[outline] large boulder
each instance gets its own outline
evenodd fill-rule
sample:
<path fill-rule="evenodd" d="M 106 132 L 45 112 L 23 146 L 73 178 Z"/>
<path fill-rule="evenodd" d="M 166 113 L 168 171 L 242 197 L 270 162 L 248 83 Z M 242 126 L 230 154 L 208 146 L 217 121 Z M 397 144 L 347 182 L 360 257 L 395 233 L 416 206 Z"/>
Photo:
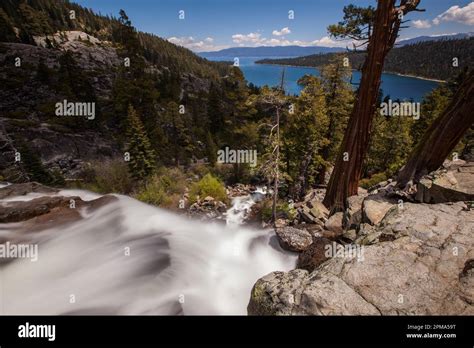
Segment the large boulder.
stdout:
<path fill-rule="evenodd" d="M 378 226 L 372 226 L 380 235 L 380 241 L 370 245 L 357 246 L 363 255 L 360 259 L 352 253 L 343 253 L 326 261 L 311 272 L 304 270 L 296 270 L 289 272 L 274 272 L 258 280 L 251 292 L 251 297 L 248 309 L 249 314 L 287 315 L 292 314 L 331 315 L 474 315 L 474 210 L 469 210 L 463 202 L 451 204 L 423 204 L 405 203 L 401 208 L 397 206 L 384 217 Z"/>
<path fill-rule="evenodd" d="M 318 189 L 316 190 L 312 190 L 307 194 L 302 202 L 295 204 L 301 220 L 304 222 L 312 224 L 317 224 L 323 226 L 328 217 L 329 213 L 328 209 L 322 204 L 322 200 L 324 197 L 325 190 Z"/>
<path fill-rule="evenodd" d="M 59 207 L 66 207 L 69 203 L 70 199 L 81 199 L 78 197 L 73 197 L 69 198 L 57 196 L 50 197 L 46 196 L 27 201 L 16 201 L 4 203 L 0 203 L 0 223 L 4 223 L 24 221 L 42 215 L 49 213 L 53 209 Z"/>
<path fill-rule="evenodd" d="M 326 238 L 322 237 L 316 237 L 308 248 L 298 255 L 297 268 L 305 269 L 309 271 L 313 270 L 329 258 L 326 252 L 328 245 L 331 245 L 332 241 Z"/>
<path fill-rule="evenodd" d="M 10 185 L 0 188 L 0 199 L 5 199 L 20 196 L 24 196 L 31 193 L 46 194 L 52 194 L 58 192 L 58 190 L 53 188 L 42 185 L 36 182 L 27 182 L 29 183 L 14 184 Z"/>
<path fill-rule="evenodd" d="M 442 169 L 431 173 L 422 178 L 417 184 L 417 191 L 415 199 L 419 202 L 432 203 L 437 203 L 463 201 L 474 201 L 474 162 L 467 162 L 460 160 L 446 163 Z"/>
<path fill-rule="evenodd" d="M 113 201 L 117 200 L 115 196 L 106 195 L 90 201 L 84 201 L 79 197 L 73 196 L 69 197 L 59 196 L 45 196 L 24 201 L 14 201 L 0 202 L 0 223 L 18 222 L 40 217 L 45 216 L 47 217 L 40 220 L 43 222 L 48 221 L 53 221 L 52 216 L 63 214 L 66 219 L 73 220 L 81 219 L 82 217 L 78 210 L 84 208 L 89 212 L 97 209 Z"/>
<path fill-rule="evenodd" d="M 251 291 L 251 298 L 247 309 L 249 315 L 375 315 L 380 314 L 375 307 L 366 301 L 341 279 L 329 272 L 322 271 L 317 274 L 309 273 L 305 270 L 297 269 L 289 272 L 274 272 L 258 280 Z"/>
<path fill-rule="evenodd" d="M 342 235 L 343 231 L 344 231 L 343 226 L 343 221 L 344 215 L 342 212 L 338 212 L 330 216 L 324 226 L 326 230 L 333 232 L 337 235 Z"/>
<path fill-rule="evenodd" d="M 308 231 L 287 226 L 285 227 L 278 228 L 275 230 L 278 238 L 279 243 L 282 248 L 289 251 L 300 252 L 305 250 L 311 245 L 312 241 L 312 235 Z"/>
<path fill-rule="evenodd" d="M 382 220 L 389 210 L 395 205 L 396 201 L 392 199 L 387 198 L 384 194 L 373 194 L 375 195 L 370 195 L 364 199 L 362 206 L 362 222 L 368 223 L 372 225 L 378 225 Z"/>
<path fill-rule="evenodd" d="M 347 198 L 347 207 L 345 211 L 343 223 L 345 227 L 349 229 L 354 228 L 361 223 L 362 219 L 362 205 L 365 198 L 368 194 L 357 195 L 351 196 Z"/>

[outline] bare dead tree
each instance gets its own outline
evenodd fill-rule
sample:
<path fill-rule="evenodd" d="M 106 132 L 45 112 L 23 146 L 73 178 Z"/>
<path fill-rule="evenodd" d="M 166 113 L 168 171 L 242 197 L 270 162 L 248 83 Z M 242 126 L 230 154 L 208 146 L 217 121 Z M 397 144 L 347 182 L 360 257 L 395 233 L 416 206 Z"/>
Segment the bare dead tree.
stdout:
<path fill-rule="evenodd" d="M 271 152 L 268 160 L 264 162 L 260 169 L 273 185 L 272 204 L 272 222 L 275 224 L 277 216 L 277 206 L 279 186 L 280 176 L 280 172 L 279 168 L 280 164 L 280 119 L 282 110 L 287 102 L 284 91 L 285 75 L 285 69 L 282 70 L 280 85 L 278 88 L 274 89 L 265 90 L 260 97 L 259 103 L 263 105 L 270 112 L 274 112 L 274 121 L 270 124 L 265 124 L 261 126 L 269 126 L 270 130 L 268 137 L 271 149 Z"/>

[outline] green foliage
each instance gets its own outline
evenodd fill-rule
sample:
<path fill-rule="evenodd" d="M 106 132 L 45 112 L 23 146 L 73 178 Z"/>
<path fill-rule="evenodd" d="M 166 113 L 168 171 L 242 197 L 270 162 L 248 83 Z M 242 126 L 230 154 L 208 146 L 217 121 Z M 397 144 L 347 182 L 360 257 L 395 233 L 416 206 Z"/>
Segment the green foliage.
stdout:
<path fill-rule="evenodd" d="M 396 116 L 388 117 L 377 114 L 374 119 L 371 142 L 367 157 L 365 168 L 366 176 L 371 176 L 375 173 L 383 173 L 386 177 L 390 177 L 396 174 L 403 165 L 412 149 L 413 143 L 410 133 L 412 125 L 418 121 L 408 117 Z"/>
<path fill-rule="evenodd" d="M 324 66 L 321 71 L 321 77 L 325 95 L 327 114 L 329 119 L 329 123 L 326 135 L 326 138 L 330 140 L 329 144 L 323 149 L 322 154 L 324 161 L 328 162 L 332 162 L 336 159 L 337 152 L 342 141 L 349 117 L 352 110 L 354 98 L 354 94 L 348 80 L 351 74 L 350 67 L 343 66 L 343 55 L 338 55 L 331 60 L 329 64 Z"/>
<path fill-rule="evenodd" d="M 16 35 L 14 29 L 13 24 L 9 17 L 8 16 L 2 8 L 0 8 L 0 42 L 13 42 L 17 41 Z"/>
<path fill-rule="evenodd" d="M 227 196 L 225 187 L 222 182 L 210 174 L 206 174 L 202 179 L 192 185 L 190 191 L 190 203 L 197 202 L 198 198 L 203 199 L 208 196 L 210 196 L 217 200 L 224 202 L 228 202 L 228 198 Z"/>
<path fill-rule="evenodd" d="M 177 168 L 170 169 L 162 168 L 158 173 L 150 177 L 145 184 L 134 197 L 148 204 L 169 208 L 178 208 L 179 204 L 179 201 L 185 192 L 186 186 L 186 179 L 183 173 Z"/>
<path fill-rule="evenodd" d="M 60 186 L 64 184 L 64 179 L 59 171 L 48 171 L 43 165 L 39 156 L 34 152 L 30 148 L 26 143 L 22 141 L 18 146 L 21 157 L 21 164 L 22 168 L 30 181 L 35 181 L 44 184 L 54 186 Z"/>
<path fill-rule="evenodd" d="M 0 23 L 5 23 L 5 40 L 33 44 L 32 34 L 44 35 L 70 30 L 79 30 L 115 46 L 121 58 L 128 57 L 132 59 L 130 67 L 121 66 L 113 70 L 98 67 L 93 70 L 83 69 L 78 64 L 74 53 L 67 51 L 60 55 L 58 67 L 48 68 L 43 60 L 30 67 L 25 63 L 21 70 L 5 67 L 0 75 L 0 84 L 11 92 L 20 95 L 31 92 L 25 88 L 33 89 L 41 87 L 42 95 L 55 95 L 54 99 L 38 97 L 35 109 L 37 117 L 33 122 L 44 123 L 78 132 L 85 130 L 98 132 L 124 149 L 129 141 L 128 114 L 130 104 L 139 117 L 149 144 L 149 149 L 155 153 L 160 165 L 190 165 L 193 161 L 207 157 L 213 162 L 213 155 L 224 143 L 236 148 L 255 143 L 255 131 L 247 134 L 249 130 L 256 128 L 246 103 L 248 91 L 242 72 L 237 68 L 230 68 L 228 63 L 210 62 L 186 49 L 153 35 L 139 32 L 132 26 L 131 20 L 124 11 L 120 11 L 118 19 L 102 16 L 73 3 L 61 0 L 29 0 L 24 2 L 5 0 L 0 3 Z M 96 102 L 96 118 L 94 122 L 84 122 L 84 118 L 55 117 L 54 104 L 63 99 L 73 102 Z M 105 77 L 113 79 L 111 98 L 102 98 L 104 90 L 96 91 L 97 81 Z M 32 17 L 31 28 L 22 27 L 25 16 Z M 13 37 L 8 30 L 14 27 L 19 28 L 20 37 Z M 69 18 L 72 9 L 76 15 L 75 21 Z M 177 112 L 182 104 L 185 108 L 185 114 Z M 211 91 L 207 91 L 208 81 L 212 86 Z M 215 122 L 215 117 L 221 117 L 221 121 Z M 47 48 L 56 51 L 52 44 Z M 14 111 L 7 110 L 7 115 Z"/>
<path fill-rule="evenodd" d="M 210 132 L 208 132 L 206 136 L 206 152 L 208 161 L 210 165 L 214 165 L 216 163 L 217 159 L 217 147 Z"/>
<path fill-rule="evenodd" d="M 384 173 L 376 173 L 369 178 L 365 178 L 360 180 L 359 182 L 359 186 L 363 188 L 368 189 L 383 181 L 387 180 L 388 176 Z"/>
<path fill-rule="evenodd" d="M 421 114 L 420 119 L 413 122 L 410 133 L 415 145 L 420 141 L 423 135 L 428 128 L 431 124 L 445 109 L 448 105 L 450 101 L 452 96 L 452 92 L 447 85 L 441 85 L 426 95 L 423 99 L 421 106 Z"/>
<path fill-rule="evenodd" d="M 343 20 L 337 24 L 328 26 L 328 32 L 334 37 L 340 39 L 349 38 L 355 40 L 366 40 L 370 34 L 375 17 L 375 10 L 372 6 L 366 7 L 360 7 L 351 4 L 343 8 L 344 13 Z"/>
<path fill-rule="evenodd" d="M 136 180 L 144 179 L 152 173 L 156 162 L 155 155 L 141 120 L 132 106 L 130 106 L 128 113 L 128 151 L 130 154 L 130 161 L 128 162 L 131 175 Z"/>
<path fill-rule="evenodd" d="M 295 219 L 298 214 L 296 209 L 291 207 L 286 201 L 282 200 L 278 200 L 276 208 L 277 212 L 277 219 L 287 219 L 291 221 Z M 260 213 L 260 217 L 262 221 L 268 222 L 272 220 L 272 201 L 268 199 L 264 200 L 264 201 L 257 203 L 257 209 Z"/>
<path fill-rule="evenodd" d="M 128 167 L 124 160 L 119 158 L 103 162 L 93 162 L 83 175 L 86 186 L 84 187 L 99 193 L 108 193 L 129 194 L 133 189 L 134 184 L 131 176 L 128 170 Z"/>
<path fill-rule="evenodd" d="M 208 78 L 215 79 L 229 73 L 229 68 L 228 64 L 217 62 L 211 62 L 194 54 L 194 53 L 183 47 L 171 44 L 166 40 L 152 34 L 139 32 L 138 37 L 144 50 L 144 56 L 148 61 L 157 66 L 166 66 L 170 68 L 172 72 L 186 71 L 203 78 Z"/>
<path fill-rule="evenodd" d="M 47 34 L 51 34 L 53 31 L 50 25 L 47 13 L 41 10 L 37 11 L 25 2 L 19 4 L 19 11 L 23 20 L 22 24 L 22 28 L 25 34 L 31 38 L 34 36 L 37 36 Z"/>
<path fill-rule="evenodd" d="M 286 165 L 285 171 L 290 177 L 292 182 L 297 181 L 302 174 L 308 181 L 307 186 L 315 183 L 316 175 L 319 167 L 324 164 L 321 155 L 321 149 L 330 143 L 330 139 L 326 138 L 329 124 L 329 119 L 327 115 L 326 103 L 326 99 L 321 80 L 314 76 L 305 75 L 299 82 L 304 87 L 299 97 L 295 102 L 295 110 L 293 114 L 288 114 L 282 128 L 283 142 L 282 152 L 283 156 L 283 161 Z"/>
<path fill-rule="evenodd" d="M 83 102 L 85 101 L 90 102 L 96 101 L 95 92 L 84 71 L 84 70 L 79 67 L 73 54 L 71 51 L 66 51 L 59 58 L 60 67 L 58 73 L 58 79 L 61 83 L 59 86 L 59 91 L 66 94 L 70 97 L 74 98 Z M 44 66 L 42 68 L 40 63 L 39 70 L 46 70 Z"/>

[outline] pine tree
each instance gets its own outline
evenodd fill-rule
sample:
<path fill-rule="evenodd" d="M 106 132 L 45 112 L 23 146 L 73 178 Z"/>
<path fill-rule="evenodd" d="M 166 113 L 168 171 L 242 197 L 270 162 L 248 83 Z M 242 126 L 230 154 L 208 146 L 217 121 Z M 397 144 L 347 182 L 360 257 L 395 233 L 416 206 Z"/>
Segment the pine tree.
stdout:
<path fill-rule="evenodd" d="M 282 74 L 282 84 L 280 88 L 270 89 L 266 87 L 262 88 L 261 93 L 255 101 L 261 105 L 265 111 L 271 115 L 269 124 L 266 125 L 270 128 L 269 133 L 264 140 L 267 146 L 266 152 L 262 157 L 262 162 L 260 166 L 260 171 L 267 180 L 267 182 L 273 186 L 272 219 L 275 225 L 277 217 L 277 202 L 279 193 L 279 189 L 281 177 L 281 121 L 284 113 L 283 110 L 288 101 L 283 90 L 283 83 L 284 77 Z"/>
<path fill-rule="evenodd" d="M 403 164 L 412 148 L 412 139 L 410 131 L 414 123 L 412 118 L 396 116 L 383 116 L 378 113 L 375 117 L 374 123 L 372 131 L 373 135 L 371 140 L 364 170 L 366 175 L 370 177 L 377 174 L 380 179 L 388 178 L 396 174 Z"/>
<path fill-rule="evenodd" d="M 214 165 L 216 163 L 217 159 L 217 147 L 213 139 L 212 134 L 208 131 L 206 135 L 206 153 L 208 161 L 210 165 Z"/>
<path fill-rule="evenodd" d="M 351 73 L 350 66 L 345 66 L 344 61 L 346 55 L 335 55 L 330 61 L 330 63 L 322 68 L 321 73 L 322 83 L 325 95 L 326 105 L 326 112 L 329 119 L 329 123 L 325 137 L 330 141 L 321 150 L 321 156 L 324 162 L 319 171 L 319 183 L 324 184 L 327 170 L 330 164 L 334 162 L 344 134 L 353 104 L 354 94 L 350 85 L 347 81 Z"/>
<path fill-rule="evenodd" d="M 155 154 L 152 148 L 149 140 L 142 123 L 134 108 L 130 105 L 128 112 L 128 133 L 127 131 L 128 139 L 128 151 L 130 154 L 129 169 L 131 174 L 134 179 L 139 180 L 145 179 L 147 177 L 152 173 L 155 167 Z"/>
<path fill-rule="evenodd" d="M 320 79 L 313 76 L 306 75 L 297 82 L 304 87 L 294 106 L 294 112 L 289 112 L 283 130 L 283 138 L 284 146 L 283 151 L 287 168 L 287 173 L 293 183 L 290 189 L 291 196 L 297 200 L 303 198 L 309 186 L 315 183 L 315 178 L 318 170 L 324 163 L 319 150 L 329 145 L 329 139 L 325 137 L 328 131 L 329 120 L 327 116 L 325 93 Z"/>
<path fill-rule="evenodd" d="M 422 137 L 434 119 L 440 115 L 448 105 L 452 97 L 452 93 L 449 87 L 443 84 L 432 91 L 424 97 L 421 106 L 421 114 L 420 119 L 413 123 L 411 130 L 411 136 L 416 144 Z"/>
<path fill-rule="evenodd" d="M 0 8 L 0 42 L 13 42 L 17 41 L 17 40 L 13 25 L 10 19 L 3 9 Z"/>
<path fill-rule="evenodd" d="M 362 76 L 355 103 L 335 164 L 327 189 L 323 203 L 333 212 L 345 210 L 347 197 L 357 194 L 359 181 L 363 170 L 363 163 L 369 144 L 372 121 L 376 111 L 376 103 L 380 86 L 382 73 L 386 56 L 393 47 L 398 36 L 403 17 L 409 12 L 416 10 L 420 0 L 400 0 L 399 6 L 395 6 L 396 0 L 378 1 L 376 10 L 360 8 L 351 5 L 344 8 L 345 15 L 343 21 L 328 28 L 332 35 L 337 38 L 349 38 L 361 41 L 359 45 L 367 44 L 367 57 L 362 68 Z"/>
<path fill-rule="evenodd" d="M 40 158 L 37 154 L 33 152 L 25 142 L 21 142 L 18 146 L 21 157 L 22 168 L 25 170 L 28 177 L 30 181 L 34 181 L 45 184 L 51 184 L 54 182 L 54 178 L 52 174 L 48 172 L 42 163 Z"/>
<path fill-rule="evenodd" d="M 208 101 L 207 116 L 209 120 L 210 126 L 210 130 L 212 134 L 216 134 L 224 126 L 223 117 L 221 109 L 221 98 L 219 94 L 219 91 L 216 85 L 212 82 L 209 92 Z"/>

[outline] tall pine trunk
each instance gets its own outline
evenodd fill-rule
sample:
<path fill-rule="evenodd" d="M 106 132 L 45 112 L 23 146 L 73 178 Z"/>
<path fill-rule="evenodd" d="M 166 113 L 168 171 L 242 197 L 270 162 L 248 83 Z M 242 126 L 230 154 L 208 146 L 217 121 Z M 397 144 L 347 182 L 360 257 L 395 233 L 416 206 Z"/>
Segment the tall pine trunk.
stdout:
<path fill-rule="evenodd" d="M 474 71 L 471 71 L 467 77 L 460 86 L 446 110 L 432 123 L 423 136 L 419 143 L 412 152 L 406 164 L 399 173 L 397 181 L 399 186 L 403 187 L 411 180 L 417 181 L 421 177 L 426 174 L 439 168 L 467 131 L 474 124 Z"/>
<path fill-rule="evenodd" d="M 367 57 L 362 69 L 362 77 L 354 107 L 352 111 L 327 189 L 323 203 L 333 212 L 344 210 L 347 197 L 357 194 L 359 181 L 363 166 L 363 162 L 369 145 L 371 125 L 377 108 L 377 101 L 385 57 L 393 46 L 397 37 L 401 21 L 398 15 L 394 0 L 378 1 L 374 20 L 373 31 L 369 38 Z M 417 7 L 419 1 L 414 0 L 409 2 L 410 9 L 402 8 L 403 14 Z M 405 6 L 407 1 L 401 1 Z"/>

